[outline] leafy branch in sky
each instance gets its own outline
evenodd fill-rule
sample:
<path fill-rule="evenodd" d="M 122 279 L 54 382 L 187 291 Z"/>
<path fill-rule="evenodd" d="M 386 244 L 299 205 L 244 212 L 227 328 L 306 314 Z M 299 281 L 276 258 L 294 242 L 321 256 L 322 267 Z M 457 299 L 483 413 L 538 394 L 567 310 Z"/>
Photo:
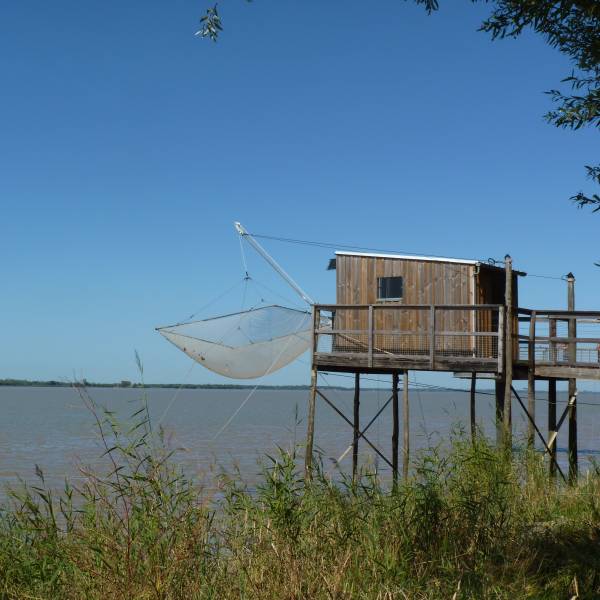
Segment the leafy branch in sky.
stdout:
<path fill-rule="evenodd" d="M 195 35 L 202 37 L 208 37 L 214 42 L 216 42 L 219 34 L 222 30 L 222 24 L 220 16 L 218 12 L 218 5 L 216 4 L 213 6 L 208 8 L 204 16 L 200 20 L 200 28 Z"/>
<path fill-rule="evenodd" d="M 578 130 L 584 127 L 600 128 L 600 0 L 470 0 L 474 3 L 484 2 L 492 7 L 490 15 L 481 25 L 480 30 L 489 33 L 493 39 L 516 38 L 526 31 L 531 30 L 543 37 L 547 44 L 569 57 L 573 65 L 573 70 L 561 83 L 568 85 L 566 91 L 554 89 L 547 92 L 556 107 L 545 115 L 546 120 L 557 127 Z M 209 8 L 201 19 L 201 27 L 197 35 L 216 41 L 223 28 L 216 4 Z M 600 211 L 600 195 L 596 193 L 588 195 L 581 191 L 570 198 L 580 207 L 591 206 L 594 212 Z M 429 14 L 439 9 L 439 0 L 412 0 L 418 5 L 422 5 Z M 600 164 L 586 166 L 588 177 L 600 186 Z"/>

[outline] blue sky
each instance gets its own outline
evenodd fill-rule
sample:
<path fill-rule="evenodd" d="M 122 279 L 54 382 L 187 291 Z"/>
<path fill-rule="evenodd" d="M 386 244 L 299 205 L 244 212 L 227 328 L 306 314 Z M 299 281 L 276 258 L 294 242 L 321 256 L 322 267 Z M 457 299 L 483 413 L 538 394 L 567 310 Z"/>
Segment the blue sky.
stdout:
<path fill-rule="evenodd" d="M 536 274 L 559 276 L 572 269 L 577 278 L 577 306 L 598 309 L 600 272 L 592 263 L 600 257 L 597 235 L 600 216 L 577 210 L 567 201 L 571 194 L 587 186 L 583 167 L 597 156 L 597 133 L 557 131 L 542 120 L 550 104 L 543 92 L 557 85 L 571 68 L 564 58 L 533 36 L 493 43 L 476 29 L 487 9 L 467 2 L 442 2 L 443 10 L 430 17 L 409 2 L 383 0 L 375 5 L 357 2 L 228 1 L 221 8 L 226 30 L 216 45 L 192 36 L 205 6 L 197 0 L 83 3 L 76 0 L 4 2 L 0 8 L 0 72 L 2 77 L 0 155 L 2 334 L 0 377 L 68 379 L 75 376 L 101 381 L 136 379 L 134 349 L 143 357 L 148 381 L 224 382 L 199 366 L 189 373 L 190 360 L 158 336 L 153 327 L 183 319 L 243 277 L 234 219 L 258 233 L 468 258 L 500 258 L 511 252 L 517 267 Z M 334 275 L 324 270 L 330 250 L 266 242 L 267 247 L 307 290 L 322 301 L 334 301 Z M 562 281 L 529 277 L 521 282 L 522 306 L 563 307 L 566 291 Z M 250 273 L 278 294 L 293 295 L 258 259 L 249 254 Z M 271 383 L 306 383 L 307 364 L 298 363 L 268 378 Z M 237 309 L 241 302 L 240 287 L 201 317 Z"/>

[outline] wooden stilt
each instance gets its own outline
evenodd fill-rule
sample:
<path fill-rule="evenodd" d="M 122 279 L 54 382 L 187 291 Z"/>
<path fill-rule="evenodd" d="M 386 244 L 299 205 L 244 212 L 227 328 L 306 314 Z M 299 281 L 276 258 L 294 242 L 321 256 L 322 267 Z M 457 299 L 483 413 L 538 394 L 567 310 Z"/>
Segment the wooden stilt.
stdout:
<path fill-rule="evenodd" d="M 398 450 L 399 438 L 399 413 L 398 390 L 398 373 L 394 372 L 392 376 L 392 399 L 393 421 L 392 444 L 392 457 L 393 485 L 396 489 L 398 479 L 399 463 L 399 454 Z"/>
<path fill-rule="evenodd" d="M 505 353 L 506 351 L 505 370 L 505 374 L 503 423 L 504 433 L 504 441 L 507 449 L 512 449 L 512 390 L 513 368 L 514 353 L 513 352 L 513 335 L 514 331 L 513 312 L 513 280 L 512 259 L 509 255 L 505 255 L 505 288 L 506 320 Z"/>
<path fill-rule="evenodd" d="M 305 451 L 305 479 L 310 480 L 312 473 L 312 466 L 314 435 L 315 409 L 318 380 L 318 372 L 313 362 L 311 373 L 311 387 L 309 396 L 307 416 L 307 435 Z M 313 334 L 312 341 L 312 348 L 313 356 L 316 351 L 318 346 L 317 324 L 320 322 L 320 310 L 313 306 L 312 317 L 312 330 Z"/>
<path fill-rule="evenodd" d="M 495 382 L 495 412 L 496 434 L 496 445 L 499 449 L 502 446 L 504 437 L 503 430 L 504 432 L 504 403 L 505 383 L 504 379 L 497 379 Z"/>
<path fill-rule="evenodd" d="M 557 416 L 556 411 L 556 379 L 548 379 L 548 446 L 549 450 L 550 460 L 549 470 L 552 477 L 556 477 L 556 436 L 557 432 L 556 419 Z"/>
<path fill-rule="evenodd" d="M 536 314 L 534 310 L 530 316 L 529 338 L 528 349 L 528 412 L 535 421 L 535 342 Z M 535 436 L 534 421 L 528 421 L 528 432 L 527 441 L 529 449 L 533 449 L 535 444 Z"/>
<path fill-rule="evenodd" d="M 353 480 L 356 481 L 358 465 L 358 449 L 360 434 L 360 421 L 359 417 L 360 407 L 360 375 L 357 371 L 355 375 L 354 404 L 353 429 L 353 440 L 352 463 L 352 472 Z"/>
<path fill-rule="evenodd" d="M 476 435 L 476 385 L 477 375 L 474 371 L 471 375 L 470 400 L 470 423 L 472 442 L 475 443 Z"/>
<path fill-rule="evenodd" d="M 578 453 L 577 410 L 577 398 L 576 379 L 569 379 L 568 392 L 571 404 L 569 410 L 568 420 L 569 425 L 568 427 L 569 437 L 568 444 L 569 466 L 569 479 L 570 483 L 576 483 L 578 475 Z"/>
<path fill-rule="evenodd" d="M 311 387 L 308 405 L 307 428 L 307 435 L 305 453 L 305 479 L 310 480 L 312 472 L 312 461 L 314 437 L 315 406 L 316 402 L 317 386 L 317 369 L 313 368 L 311 372 Z"/>
<path fill-rule="evenodd" d="M 408 378 L 408 371 L 403 371 L 403 475 L 404 479 L 408 479 L 410 450 L 409 437 L 409 401 Z"/>
<path fill-rule="evenodd" d="M 568 446 L 569 468 L 569 481 L 572 483 L 576 482 L 578 475 L 577 405 L 577 392 L 576 379 L 569 379 L 568 386 L 568 394 L 570 405 L 568 420 L 569 424 L 568 428 L 569 434 Z M 572 273 L 567 274 L 568 298 L 568 311 L 575 311 L 575 278 Z M 574 365 L 577 361 L 576 346 L 576 342 L 569 342 L 568 349 L 569 362 Z M 575 319 L 570 319 L 568 325 L 568 334 L 569 338 L 577 338 L 576 323 Z"/>

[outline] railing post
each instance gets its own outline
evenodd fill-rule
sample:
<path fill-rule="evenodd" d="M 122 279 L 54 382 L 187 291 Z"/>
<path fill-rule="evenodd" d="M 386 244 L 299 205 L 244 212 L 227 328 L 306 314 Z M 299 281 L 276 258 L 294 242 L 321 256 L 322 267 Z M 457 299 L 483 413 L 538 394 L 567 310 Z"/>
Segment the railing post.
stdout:
<path fill-rule="evenodd" d="M 500 306 L 498 310 L 499 311 L 498 318 L 498 331 L 497 329 L 498 337 L 498 354 L 497 358 L 498 362 L 498 372 L 503 374 L 504 366 L 504 342 L 505 328 L 504 307 Z"/>
<path fill-rule="evenodd" d="M 374 322 L 373 315 L 374 309 L 373 305 L 369 305 L 368 312 L 368 364 L 369 368 L 373 368 L 373 360 Z"/>
<path fill-rule="evenodd" d="M 319 334 L 318 331 L 320 328 L 321 319 L 320 308 L 313 304 L 313 345 L 312 343 L 313 363 L 314 361 L 314 355 L 318 350 L 318 338 Z M 333 322 L 332 325 L 333 328 Z"/>
<path fill-rule="evenodd" d="M 557 363 L 556 342 L 551 339 L 549 341 L 549 361 L 552 365 Z M 557 333 L 557 323 L 555 318 L 549 318 L 549 337 L 552 338 L 556 337 Z"/>
<path fill-rule="evenodd" d="M 430 356 L 430 369 L 433 370 L 435 369 L 435 330 L 436 326 L 435 319 L 436 314 L 435 311 L 436 310 L 435 305 L 430 305 L 430 330 L 429 334 Z"/>

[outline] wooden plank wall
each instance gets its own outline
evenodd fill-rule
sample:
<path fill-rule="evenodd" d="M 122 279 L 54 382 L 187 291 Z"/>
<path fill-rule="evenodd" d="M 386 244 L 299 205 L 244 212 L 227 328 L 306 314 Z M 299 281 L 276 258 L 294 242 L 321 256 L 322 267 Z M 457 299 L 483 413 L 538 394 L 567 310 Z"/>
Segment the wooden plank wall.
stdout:
<path fill-rule="evenodd" d="M 356 256 L 338 254 L 336 262 L 337 296 L 337 304 L 377 304 L 383 306 L 395 304 L 476 304 L 475 273 L 475 265 L 389 258 Z M 429 327 L 429 311 L 414 311 L 400 312 L 383 310 L 375 312 L 374 329 L 390 331 L 394 330 L 427 332 Z M 436 320 L 436 331 L 468 331 L 472 329 L 472 311 L 441 312 Z M 377 302 L 377 277 L 399 276 L 403 277 L 403 298 L 401 302 Z M 342 311 L 336 321 L 335 328 L 342 329 L 367 330 L 367 311 Z"/>

